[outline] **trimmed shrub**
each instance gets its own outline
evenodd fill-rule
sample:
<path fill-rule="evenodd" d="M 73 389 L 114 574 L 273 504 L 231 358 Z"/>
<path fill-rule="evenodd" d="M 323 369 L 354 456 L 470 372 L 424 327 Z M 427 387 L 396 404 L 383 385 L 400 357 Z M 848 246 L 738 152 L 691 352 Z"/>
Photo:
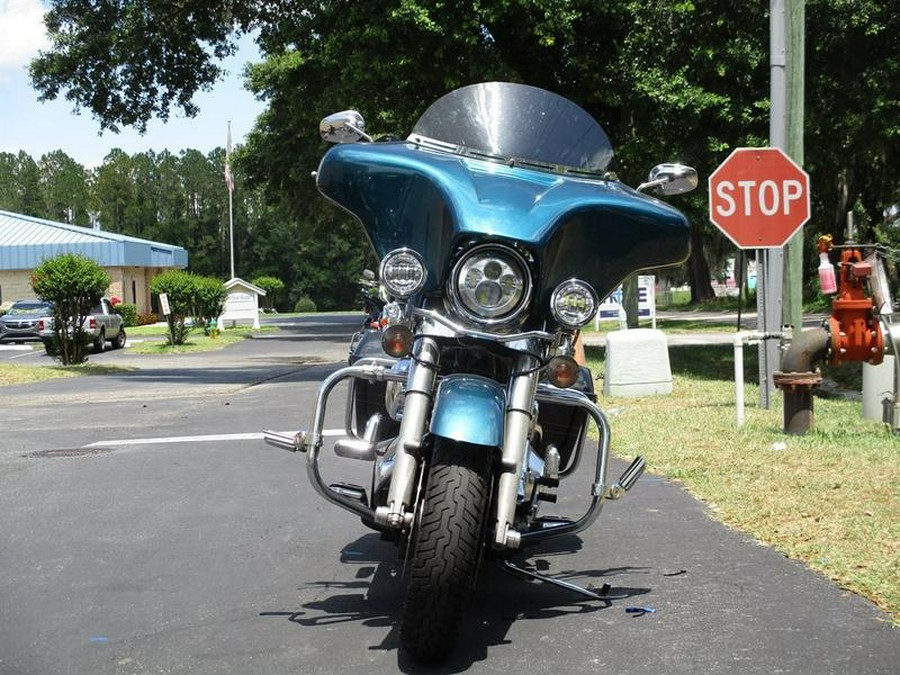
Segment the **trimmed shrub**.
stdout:
<path fill-rule="evenodd" d="M 279 292 L 284 289 L 285 285 L 280 279 L 270 276 L 261 276 L 252 280 L 252 284 L 266 291 L 266 294 L 263 299 L 263 308 L 265 312 L 272 312 L 275 308 Z"/>
<path fill-rule="evenodd" d="M 314 301 L 308 297 L 300 297 L 295 305 L 294 311 L 298 313 L 313 313 L 317 311 L 317 307 Z"/>
<path fill-rule="evenodd" d="M 137 321 L 136 325 L 140 326 L 147 325 L 151 325 L 157 323 L 159 320 L 157 313 L 149 312 L 147 313 L 142 313 L 137 316 Z"/>
<path fill-rule="evenodd" d="M 83 324 L 92 307 L 97 304 L 110 283 L 110 278 L 104 269 L 94 260 L 77 254 L 64 254 L 43 261 L 34 271 L 31 282 L 36 295 L 41 299 L 53 304 L 54 334 L 52 338 L 53 355 L 64 365 L 85 363 L 89 350 L 90 340 L 83 330 Z"/>
<path fill-rule="evenodd" d="M 218 318 L 222 314 L 227 293 L 224 283 L 217 278 L 197 276 L 194 278 L 195 288 L 195 301 L 193 314 L 194 324 L 202 327 L 206 335 L 210 335 L 211 321 Z"/>
<path fill-rule="evenodd" d="M 150 291 L 157 295 L 166 294 L 170 310 L 170 314 L 166 317 L 169 332 L 167 338 L 168 343 L 172 345 L 183 345 L 191 328 L 186 325 L 186 319 L 193 315 L 194 296 L 196 285 L 194 275 L 182 270 L 167 270 L 154 278 L 150 284 Z"/>
<path fill-rule="evenodd" d="M 138 314 L 136 305 L 132 304 L 118 303 L 113 308 L 116 313 L 122 317 L 124 326 L 129 327 L 138 326 Z"/>

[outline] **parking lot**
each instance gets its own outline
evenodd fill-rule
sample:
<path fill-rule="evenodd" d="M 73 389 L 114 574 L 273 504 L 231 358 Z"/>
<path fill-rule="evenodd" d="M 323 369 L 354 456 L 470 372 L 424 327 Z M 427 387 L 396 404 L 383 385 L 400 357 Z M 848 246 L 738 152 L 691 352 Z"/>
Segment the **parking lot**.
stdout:
<path fill-rule="evenodd" d="M 317 384 L 341 360 L 355 317 L 290 323 L 281 331 L 216 352 L 166 357 L 132 356 L 125 350 L 91 356 L 91 362 L 123 365 L 121 372 L 0 389 L 4 439 L 0 451 L 0 673 L 372 673 L 423 672 L 397 652 L 397 626 L 404 589 L 395 550 L 351 516 L 320 500 L 306 480 L 304 458 L 271 448 L 260 441 L 263 429 L 291 429 L 306 425 Z M 892 673 L 900 656 L 900 634 L 875 607 L 792 561 L 713 520 L 707 507 L 670 482 L 647 474 L 627 498 L 608 504 L 592 529 L 535 552 L 530 561 L 576 583 L 609 587 L 607 602 L 581 602 L 560 589 L 513 579 L 488 565 L 464 625 L 461 646 L 443 672 L 503 673 L 521 669 L 560 673 Z M 3 352 L 23 363 L 47 359 L 43 352 Z M 636 606 L 653 609 L 642 614 L 625 611 Z"/>

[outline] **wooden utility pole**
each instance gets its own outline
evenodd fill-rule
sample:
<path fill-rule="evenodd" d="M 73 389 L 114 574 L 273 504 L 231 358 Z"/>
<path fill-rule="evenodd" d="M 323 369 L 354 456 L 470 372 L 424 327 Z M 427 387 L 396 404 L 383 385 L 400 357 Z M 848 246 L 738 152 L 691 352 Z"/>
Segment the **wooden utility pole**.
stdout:
<path fill-rule="evenodd" d="M 804 104 L 805 38 L 805 0 L 790 0 L 785 7 L 785 53 L 786 59 L 785 74 L 786 130 L 784 151 L 801 167 L 804 162 Z M 791 239 L 785 249 L 785 263 L 782 323 L 793 327 L 795 337 L 802 329 L 802 301 L 804 242 L 804 230 L 800 229 Z"/>

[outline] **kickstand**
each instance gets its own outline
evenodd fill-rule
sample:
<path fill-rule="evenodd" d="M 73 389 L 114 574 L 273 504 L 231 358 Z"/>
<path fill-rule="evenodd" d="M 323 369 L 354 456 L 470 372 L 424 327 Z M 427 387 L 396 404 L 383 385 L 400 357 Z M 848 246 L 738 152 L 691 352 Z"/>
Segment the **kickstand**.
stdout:
<path fill-rule="evenodd" d="M 513 576 L 526 577 L 530 580 L 535 580 L 548 583 L 575 593 L 589 599 L 596 600 L 600 600 L 608 602 L 608 597 L 599 594 L 584 587 L 547 575 L 520 566 L 507 559 L 502 559 L 498 561 L 500 569 Z"/>

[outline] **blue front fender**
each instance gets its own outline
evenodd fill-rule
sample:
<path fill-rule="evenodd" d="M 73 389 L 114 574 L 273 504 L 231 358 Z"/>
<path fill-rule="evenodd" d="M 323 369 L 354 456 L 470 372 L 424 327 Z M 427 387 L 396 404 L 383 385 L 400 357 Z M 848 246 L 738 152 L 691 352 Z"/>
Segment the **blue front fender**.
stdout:
<path fill-rule="evenodd" d="M 489 379 L 472 375 L 449 375 L 440 382 L 435 396 L 430 431 L 435 435 L 462 442 L 493 447 L 502 447 L 504 432 L 504 421 L 506 397 L 504 389 L 497 383 Z"/>

